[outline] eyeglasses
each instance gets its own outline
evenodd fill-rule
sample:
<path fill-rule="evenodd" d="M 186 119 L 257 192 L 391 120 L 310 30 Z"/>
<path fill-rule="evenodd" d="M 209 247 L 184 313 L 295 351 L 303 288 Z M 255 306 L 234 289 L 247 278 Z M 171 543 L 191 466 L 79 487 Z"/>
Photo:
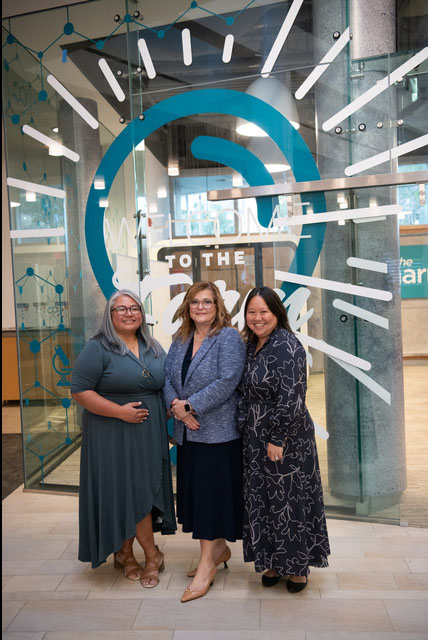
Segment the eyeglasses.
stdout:
<path fill-rule="evenodd" d="M 126 311 L 130 311 L 132 315 L 140 314 L 141 313 L 141 309 L 138 305 L 133 305 L 129 307 L 122 305 L 112 309 L 111 311 L 115 311 L 119 315 L 126 315 Z"/>
<path fill-rule="evenodd" d="M 199 300 L 194 300 L 190 301 L 190 306 L 193 308 L 199 308 L 199 306 L 202 306 L 203 308 L 208 309 L 214 304 L 214 301 L 209 299 Z"/>

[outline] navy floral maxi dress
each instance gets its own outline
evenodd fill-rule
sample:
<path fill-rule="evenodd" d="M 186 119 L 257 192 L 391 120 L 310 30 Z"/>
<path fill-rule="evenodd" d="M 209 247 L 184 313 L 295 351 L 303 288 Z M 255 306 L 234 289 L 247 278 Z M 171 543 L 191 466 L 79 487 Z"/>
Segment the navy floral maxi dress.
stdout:
<path fill-rule="evenodd" d="M 327 557 L 330 553 L 313 422 L 305 405 L 306 381 L 306 352 L 296 336 L 282 328 L 276 328 L 259 351 L 255 353 L 256 345 L 248 344 L 246 365 L 240 387 L 242 395 L 239 406 L 240 427 L 243 433 L 244 463 L 244 498 L 245 502 L 243 540 L 245 562 L 254 562 L 257 573 L 273 568 L 282 576 L 288 575 L 307 576 L 309 566 L 328 567 Z M 271 462 L 267 455 L 268 443 L 284 447 L 283 461 Z"/>

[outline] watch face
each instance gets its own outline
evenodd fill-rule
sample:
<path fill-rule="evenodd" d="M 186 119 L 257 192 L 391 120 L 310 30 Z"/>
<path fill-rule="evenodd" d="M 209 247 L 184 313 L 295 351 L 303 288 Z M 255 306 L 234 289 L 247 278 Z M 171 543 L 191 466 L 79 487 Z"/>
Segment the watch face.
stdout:
<path fill-rule="evenodd" d="M 184 405 L 185 410 L 188 412 L 190 412 L 191 409 L 190 404 L 189 405 L 188 403 Z"/>

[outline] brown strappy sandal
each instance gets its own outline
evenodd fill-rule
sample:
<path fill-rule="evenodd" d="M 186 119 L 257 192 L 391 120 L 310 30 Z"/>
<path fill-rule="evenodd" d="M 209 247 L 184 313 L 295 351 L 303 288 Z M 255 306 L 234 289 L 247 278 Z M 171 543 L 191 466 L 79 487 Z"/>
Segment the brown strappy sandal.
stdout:
<path fill-rule="evenodd" d="M 134 556 L 132 552 L 127 553 L 121 550 L 114 553 L 114 567 L 118 569 L 123 569 L 124 576 L 128 579 L 132 581 L 140 580 L 143 572 L 143 568 L 137 561 Z M 120 553 L 122 559 L 117 558 Z"/>
<path fill-rule="evenodd" d="M 140 579 L 141 585 L 145 588 L 152 588 L 156 587 L 159 583 L 159 578 L 158 574 L 164 570 L 164 555 L 159 549 L 156 544 L 157 553 L 155 556 L 147 557 L 145 566 L 142 574 Z M 155 584 L 143 584 L 143 579 L 156 580 Z"/>

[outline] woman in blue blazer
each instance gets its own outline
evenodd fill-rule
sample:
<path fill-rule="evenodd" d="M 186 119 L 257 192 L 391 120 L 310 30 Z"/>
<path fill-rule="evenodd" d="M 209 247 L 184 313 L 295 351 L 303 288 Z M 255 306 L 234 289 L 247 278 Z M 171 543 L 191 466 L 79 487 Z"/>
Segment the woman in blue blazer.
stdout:
<path fill-rule="evenodd" d="M 219 289 L 211 282 L 199 282 L 190 287 L 177 313 L 182 322 L 166 358 L 164 396 L 174 418 L 174 438 L 178 444 L 177 463 L 177 515 L 184 532 L 192 532 L 194 538 L 200 540 L 201 554 L 197 570 L 187 574 L 193 579 L 180 600 L 186 602 L 205 595 L 214 578 L 218 565 L 230 558 L 231 552 L 225 541 L 242 540 L 242 453 L 241 438 L 237 428 L 237 387 L 244 369 L 246 353 L 244 343 L 237 330 L 231 327 L 230 316 L 226 310 Z"/>

